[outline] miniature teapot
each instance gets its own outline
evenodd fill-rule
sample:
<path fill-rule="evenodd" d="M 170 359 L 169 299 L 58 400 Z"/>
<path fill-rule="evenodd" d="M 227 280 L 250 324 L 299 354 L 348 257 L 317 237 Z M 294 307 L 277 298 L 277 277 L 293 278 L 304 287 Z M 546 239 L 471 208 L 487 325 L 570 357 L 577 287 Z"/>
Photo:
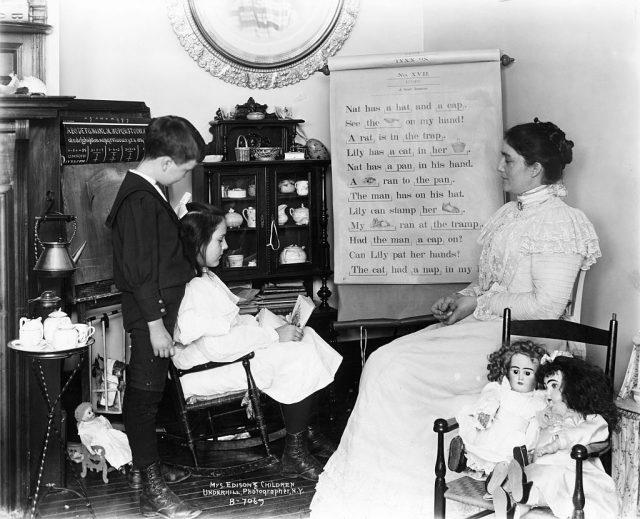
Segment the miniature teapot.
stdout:
<path fill-rule="evenodd" d="M 303 247 L 296 245 L 289 245 L 283 249 L 280 255 L 280 260 L 281 264 L 302 263 L 306 261 L 307 255 Z"/>
<path fill-rule="evenodd" d="M 295 191 L 295 185 L 294 181 L 289 179 L 286 179 L 279 182 L 278 187 L 281 193 L 291 193 Z"/>
<path fill-rule="evenodd" d="M 41 317 L 34 319 L 29 319 L 25 317 L 21 317 L 19 321 L 19 341 L 26 346 L 36 346 L 43 338 L 43 326 Z"/>
<path fill-rule="evenodd" d="M 76 347 L 78 343 L 78 331 L 70 321 L 67 323 L 61 323 L 56 329 L 53 336 L 52 344 L 55 349 L 66 349 Z"/>
<path fill-rule="evenodd" d="M 294 221 L 298 225 L 308 225 L 309 221 L 309 209 L 303 206 L 305 205 L 301 203 L 301 207 L 297 208 L 290 208 L 289 211 Z"/>
<path fill-rule="evenodd" d="M 278 223 L 279 225 L 283 225 L 287 223 L 288 219 L 288 217 L 285 211 L 287 207 L 287 205 L 286 204 L 282 204 L 278 206 Z"/>
<path fill-rule="evenodd" d="M 58 309 L 57 311 L 51 312 L 44 322 L 43 327 L 43 331 L 44 339 L 49 342 L 53 341 L 56 330 L 62 325 L 71 324 L 71 320 L 66 313 Z"/>
<path fill-rule="evenodd" d="M 241 214 L 235 212 L 234 208 L 230 208 L 228 212 L 225 215 L 225 221 L 228 227 L 232 228 L 242 226 L 243 218 Z"/>

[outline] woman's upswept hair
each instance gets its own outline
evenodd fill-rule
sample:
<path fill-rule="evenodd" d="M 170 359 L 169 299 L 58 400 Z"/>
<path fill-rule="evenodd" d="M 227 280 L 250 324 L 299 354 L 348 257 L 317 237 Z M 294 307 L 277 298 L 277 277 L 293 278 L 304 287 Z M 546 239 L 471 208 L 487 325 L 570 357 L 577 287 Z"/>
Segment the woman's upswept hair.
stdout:
<path fill-rule="evenodd" d="M 609 378 L 602 369 L 578 358 L 563 356 L 558 356 L 552 361 L 542 364 L 537 373 L 538 382 L 544 383 L 544 378 L 560 371 L 563 376 L 563 382 L 561 390 L 565 402 L 569 408 L 585 416 L 591 414 L 599 414 L 608 422 L 610 432 L 614 429 L 618 419 L 618 413 L 614 401 L 613 389 Z"/>
<path fill-rule="evenodd" d="M 493 381 L 500 382 L 508 373 L 512 357 L 516 354 L 521 354 L 538 363 L 539 364 L 542 357 L 547 351 L 543 345 L 535 343 L 529 340 L 516 340 L 507 345 L 503 345 L 500 349 L 492 353 L 488 356 L 489 364 L 487 365 L 488 373 L 487 377 L 489 381 Z"/>
<path fill-rule="evenodd" d="M 573 155 L 572 150 L 574 143 L 567 139 L 564 132 L 552 122 L 543 122 L 535 118 L 533 123 L 520 124 L 511 128 L 505 132 L 504 138 L 508 145 L 524 158 L 526 164 L 530 166 L 537 162 L 544 168 L 543 184 L 552 184 L 557 182 L 562 178 L 564 167 L 572 161 Z"/>
<path fill-rule="evenodd" d="M 186 204 L 187 213 L 180 219 L 181 227 L 181 236 L 183 241 L 185 253 L 200 277 L 202 274 L 202 269 L 197 262 L 198 254 L 202 253 L 211 240 L 212 235 L 220 223 L 224 221 L 224 212 L 218 208 L 208 204 L 195 202 L 191 202 Z"/>

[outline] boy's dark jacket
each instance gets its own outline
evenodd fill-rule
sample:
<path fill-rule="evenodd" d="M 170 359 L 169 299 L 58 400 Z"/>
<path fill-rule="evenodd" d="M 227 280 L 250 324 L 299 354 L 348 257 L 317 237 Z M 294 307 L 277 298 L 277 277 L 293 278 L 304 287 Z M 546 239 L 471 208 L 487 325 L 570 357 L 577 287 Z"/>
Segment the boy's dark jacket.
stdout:
<path fill-rule="evenodd" d="M 148 322 L 167 317 L 167 306 L 182 298 L 186 283 L 194 277 L 194 269 L 186 256 L 180 230 L 180 222 L 170 205 L 149 182 L 134 173 L 127 172 L 105 224 L 112 229 L 114 276 L 116 287 L 123 292 L 123 313 L 125 329 L 129 329 L 131 325 L 142 320 Z"/>

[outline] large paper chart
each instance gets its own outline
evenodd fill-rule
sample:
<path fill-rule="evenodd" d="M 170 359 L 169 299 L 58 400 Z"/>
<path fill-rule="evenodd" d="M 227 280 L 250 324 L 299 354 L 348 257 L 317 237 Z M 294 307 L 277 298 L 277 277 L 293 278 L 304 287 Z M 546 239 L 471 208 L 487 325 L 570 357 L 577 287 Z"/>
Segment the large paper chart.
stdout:
<path fill-rule="evenodd" d="M 502 138 L 502 124 L 499 51 L 347 57 L 331 59 L 331 126 L 335 283 L 342 284 L 423 284 L 469 282 L 476 277 L 479 252 L 477 238 L 483 223 L 504 202 L 497 168 Z"/>

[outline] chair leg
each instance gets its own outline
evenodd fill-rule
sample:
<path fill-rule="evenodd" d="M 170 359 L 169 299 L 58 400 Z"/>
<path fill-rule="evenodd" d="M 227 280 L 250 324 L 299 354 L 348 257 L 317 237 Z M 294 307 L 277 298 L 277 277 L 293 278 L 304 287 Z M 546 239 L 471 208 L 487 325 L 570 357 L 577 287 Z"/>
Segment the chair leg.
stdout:
<path fill-rule="evenodd" d="M 187 443 L 193 459 L 195 467 L 199 467 L 194 438 L 188 418 L 187 411 L 182 411 L 180 417 L 185 434 L 187 438 Z"/>
<path fill-rule="evenodd" d="M 242 361 L 246 373 L 250 399 L 254 410 L 260 433 L 261 438 L 265 447 L 267 456 L 272 456 L 268 433 L 260 399 L 260 395 L 250 370 L 250 363 L 248 358 Z"/>

